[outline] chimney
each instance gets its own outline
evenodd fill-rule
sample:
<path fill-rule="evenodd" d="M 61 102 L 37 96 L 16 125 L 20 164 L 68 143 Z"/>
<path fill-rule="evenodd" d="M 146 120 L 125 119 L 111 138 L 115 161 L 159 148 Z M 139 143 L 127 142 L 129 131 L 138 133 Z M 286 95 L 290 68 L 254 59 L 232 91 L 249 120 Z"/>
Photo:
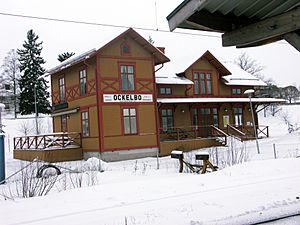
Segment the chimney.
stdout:
<path fill-rule="evenodd" d="M 163 53 L 165 53 L 165 47 L 157 47 L 157 49 L 158 49 Z"/>

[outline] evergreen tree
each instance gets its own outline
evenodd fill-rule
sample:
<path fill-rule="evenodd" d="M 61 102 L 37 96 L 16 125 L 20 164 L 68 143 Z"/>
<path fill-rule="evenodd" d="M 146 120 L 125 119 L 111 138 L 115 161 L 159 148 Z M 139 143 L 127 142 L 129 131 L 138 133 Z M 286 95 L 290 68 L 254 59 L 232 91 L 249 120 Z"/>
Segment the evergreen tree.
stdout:
<path fill-rule="evenodd" d="M 62 62 L 66 60 L 72 56 L 76 54 L 73 52 L 69 53 L 71 52 L 65 52 L 63 53 L 58 55 L 57 61 L 58 60 L 60 62 Z"/>
<path fill-rule="evenodd" d="M 17 51 L 19 56 L 21 76 L 18 82 L 20 87 L 19 108 L 21 115 L 32 114 L 34 111 L 38 117 L 38 113 L 50 114 L 51 110 L 50 104 L 48 99 L 50 95 L 46 88 L 48 88 L 47 84 L 48 82 L 41 76 L 45 74 L 45 69 L 41 66 L 46 62 L 41 56 L 42 46 L 42 42 L 38 42 L 38 36 L 32 31 L 34 30 L 29 30 L 27 34 L 27 40 L 24 41 L 23 48 Z M 36 96 L 37 111 L 35 112 L 35 94 Z"/>

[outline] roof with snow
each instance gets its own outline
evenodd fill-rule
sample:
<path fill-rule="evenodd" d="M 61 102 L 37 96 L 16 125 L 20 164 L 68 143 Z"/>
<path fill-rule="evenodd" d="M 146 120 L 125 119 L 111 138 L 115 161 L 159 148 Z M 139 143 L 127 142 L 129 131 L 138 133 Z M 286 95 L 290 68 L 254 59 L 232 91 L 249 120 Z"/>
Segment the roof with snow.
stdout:
<path fill-rule="evenodd" d="M 154 61 L 155 65 L 157 65 L 165 63 L 170 61 L 170 59 L 162 52 L 161 48 L 158 48 L 154 46 L 133 29 L 131 28 L 130 28 L 101 47 L 97 49 L 95 48 L 88 51 L 78 56 L 73 56 L 68 59 L 57 66 L 47 71 L 48 74 L 53 74 L 59 71 L 74 65 L 85 60 L 86 59 L 93 56 L 98 52 L 102 50 L 117 40 L 125 36 L 129 36 L 154 56 Z"/>
<path fill-rule="evenodd" d="M 174 84 L 185 85 L 194 84 L 193 81 L 190 80 L 184 77 L 180 76 L 173 75 L 175 76 L 156 76 L 155 79 L 156 83 L 159 84 Z"/>
<path fill-rule="evenodd" d="M 60 71 L 64 69 L 72 66 L 91 57 L 96 53 L 96 49 L 92 49 L 88 51 L 77 56 L 73 56 L 64 61 L 57 66 L 47 71 L 48 74 L 53 74 Z"/>
<path fill-rule="evenodd" d="M 241 103 L 248 102 L 250 101 L 249 98 L 159 98 L 158 97 L 157 102 L 169 104 L 168 103 L 172 104 L 175 103 Z M 287 101 L 283 99 L 267 98 L 252 98 L 251 97 L 251 102 L 258 103 L 283 103 Z"/>
<path fill-rule="evenodd" d="M 227 62 L 223 64 L 231 71 L 231 75 L 223 76 L 222 79 L 223 79 L 225 84 L 227 85 L 234 86 L 234 85 L 239 86 L 267 86 L 267 84 L 260 79 L 249 73 L 240 68 L 239 66 L 233 63 L 229 63 Z"/>

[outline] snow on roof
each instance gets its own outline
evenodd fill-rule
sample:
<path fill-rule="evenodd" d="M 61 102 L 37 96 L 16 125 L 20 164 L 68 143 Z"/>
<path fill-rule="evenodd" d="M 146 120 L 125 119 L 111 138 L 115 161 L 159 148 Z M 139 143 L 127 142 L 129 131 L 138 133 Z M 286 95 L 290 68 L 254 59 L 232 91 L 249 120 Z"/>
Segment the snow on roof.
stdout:
<path fill-rule="evenodd" d="M 61 63 L 57 66 L 47 71 L 47 75 L 50 74 L 52 74 L 64 69 L 65 69 L 85 59 L 87 59 L 96 52 L 96 48 L 92 49 L 79 55 L 78 56 L 74 55 L 69 58 Z"/>
<path fill-rule="evenodd" d="M 158 97 L 157 102 L 164 103 L 232 103 L 249 102 L 249 98 L 159 98 Z M 267 98 L 251 98 L 251 102 L 260 103 L 283 103 L 287 101 L 283 99 Z"/>
<path fill-rule="evenodd" d="M 155 80 L 157 84 L 181 84 L 185 85 L 189 84 L 193 84 L 194 83 L 190 80 L 184 77 L 180 77 L 175 75 L 173 76 L 156 76 Z"/>
<path fill-rule="evenodd" d="M 233 74 L 221 77 L 225 80 L 225 84 L 228 85 L 233 86 L 231 85 L 244 86 L 267 86 L 267 84 L 258 78 L 251 74 L 247 72 L 242 69 L 237 65 L 233 63 L 225 62 L 222 63 L 229 69 L 229 71 Z"/>

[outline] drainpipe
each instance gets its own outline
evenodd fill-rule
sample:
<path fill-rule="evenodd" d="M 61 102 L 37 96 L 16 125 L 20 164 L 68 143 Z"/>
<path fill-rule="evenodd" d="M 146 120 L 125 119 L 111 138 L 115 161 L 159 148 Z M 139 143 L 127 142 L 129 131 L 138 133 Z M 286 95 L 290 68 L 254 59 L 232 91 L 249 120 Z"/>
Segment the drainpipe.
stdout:
<path fill-rule="evenodd" d="M 162 65 L 153 72 L 155 73 L 157 72 L 164 67 L 164 64 L 160 64 Z"/>

